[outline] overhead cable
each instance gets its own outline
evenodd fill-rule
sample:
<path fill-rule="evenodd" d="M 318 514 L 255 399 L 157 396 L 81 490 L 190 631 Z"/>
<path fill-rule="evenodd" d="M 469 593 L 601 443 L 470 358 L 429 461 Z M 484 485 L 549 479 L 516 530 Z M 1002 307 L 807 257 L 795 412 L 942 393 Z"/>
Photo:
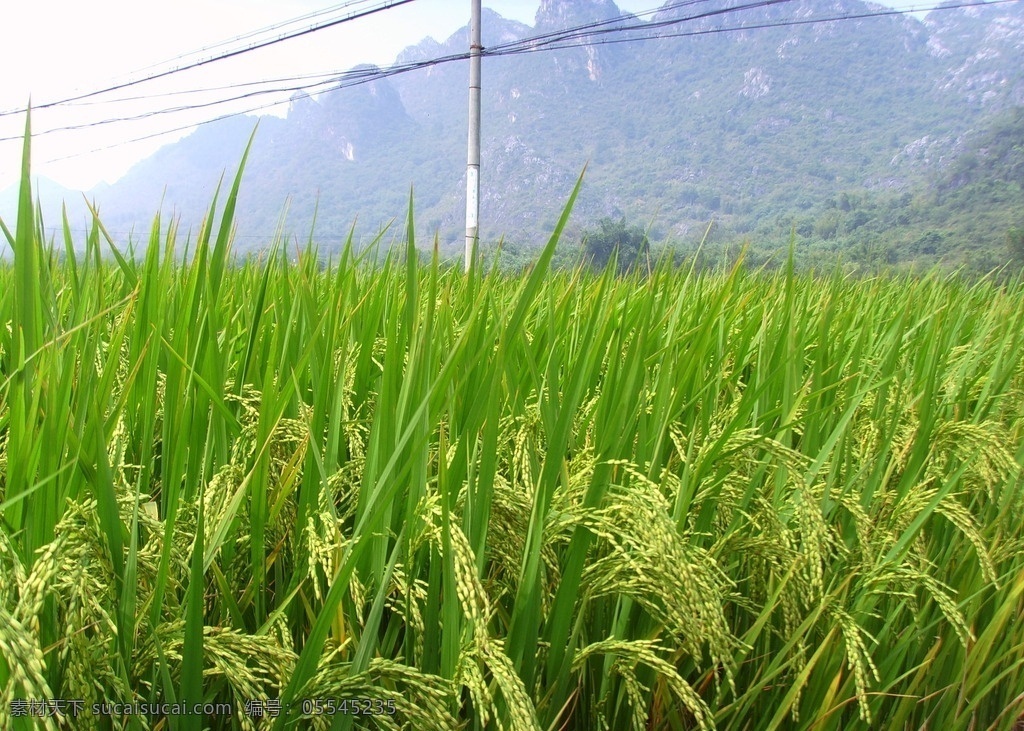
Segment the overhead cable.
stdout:
<path fill-rule="evenodd" d="M 366 10 L 351 13 L 343 17 L 320 23 L 270 39 L 257 42 L 240 49 L 235 49 L 207 58 L 202 59 L 174 68 L 155 72 L 142 78 L 115 84 L 96 90 L 68 97 L 64 99 L 33 105 L 33 109 L 44 109 L 63 105 L 67 103 L 97 96 L 176 74 L 248 53 L 361 18 L 395 7 L 407 4 L 415 0 L 381 0 L 380 4 Z M 24 113 L 26 108 L 0 112 L 0 117 Z"/>
<path fill-rule="evenodd" d="M 610 23 L 629 19 L 631 14 L 594 22 L 556 32 L 543 33 L 485 49 L 484 56 L 497 57 L 563 49 L 585 45 L 600 45 L 697 36 L 773 28 L 800 26 L 944 10 L 1004 4 L 1021 0 L 968 1 L 901 9 L 880 8 L 860 13 L 835 15 L 813 18 L 796 18 L 764 23 L 749 23 L 639 36 L 636 31 L 658 29 L 732 12 L 782 4 L 792 0 L 760 0 L 746 5 L 719 8 L 698 14 L 636 24 L 607 27 Z M 364 66 L 321 81 L 253 92 L 201 105 L 188 105 L 145 115 L 185 111 L 261 95 L 310 90 L 332 85 L 320 93 L 325 94 L 420 69 L 468 59 L 468 51 L 372 70 Z M 189 129 L 197 125 L 191 123 L 81 153 L 57 158 L 50 162 L 84 155 Z M 260 111 L 283 103 L 279 100 L 218 116 L 203 123 L 208 123 Z M 128 119 L 110 119 L 85 124 L 74 128 L 98 126 Z M 686 0 L 678 6 L 694 5 L 708 0 Z M 624 38 L 605 37 L 617 33 L 634 33 Z M 69 128 L 54 128 L 51 132 L 63 131 Z M 0 138 L 0 142 L 19 138 Z"/>

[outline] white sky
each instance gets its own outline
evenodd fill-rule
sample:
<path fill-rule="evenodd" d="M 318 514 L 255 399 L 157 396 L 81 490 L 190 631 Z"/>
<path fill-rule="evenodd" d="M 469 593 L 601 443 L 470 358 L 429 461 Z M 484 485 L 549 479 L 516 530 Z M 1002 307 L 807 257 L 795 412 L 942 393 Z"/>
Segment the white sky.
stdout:
<path fill-rule="evenodd" d="M 30 96 L 34 106 L 139 76 L 139 70 L 200 49 L 253 30 L 339 4 L 341 0 L 178 0 L 174 4 L 147 0 L 35 0 L 31 2 L 5 2 L 0 8 L 0 24 L 5 30 L 0 49 L 0 112 L 23 108 Z M 363 62 L 389 66 L 402 49 L 430 36 L 443 41 L 468 21 L 469 3 L 465 0 L 420 0 L 262 50 L 125 90 L 124 96 L 238 83 L 313 72 L 343 71 Z M 189 132 L 185 130 L 145 141 L 125 144 L 127 140 L 184 125 L 198 123 L 228 110 L 217 107 L 188 114 L 170 114 L 82 130 L 42 134 L 48 129 L 199 102 L 202 98 L 181 96 L 118 104 L 87 104 L 33 111 L 33 177 L 45 176 L 71 188 L 87 189 L 101 181 L 114 182 L 135 162 Z M 0 141 L 0 190 L 16 182 L 20 170 L 21 140 Z M 486 0 L 482 3 L 503 15 L 531 24 L 540 0 Z M 24 114 L 0 116 L 0 138 L 20 137 L 24 129 Z M 634 12 L 657 8 L 665 0 L 616 0 L 620 8 Z M 886 5 L 910 7 L 912 0 L 881 0 Z"/>

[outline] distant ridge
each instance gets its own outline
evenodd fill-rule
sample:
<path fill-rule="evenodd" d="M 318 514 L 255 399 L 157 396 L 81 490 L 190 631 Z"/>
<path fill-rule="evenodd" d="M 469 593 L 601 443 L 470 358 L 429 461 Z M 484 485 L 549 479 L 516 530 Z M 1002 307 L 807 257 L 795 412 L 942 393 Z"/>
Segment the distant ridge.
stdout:
<path fill-rule="evenodd" d="M 749 28 L 817 14 L 862 14 L 879 7 L 854 0 L 798 1 L 758 10 L 725 14 L 651 29 L 650 34 L 706 33 L 627 44 L 602 45 L 603 35 L 557 51 L 484 58 L 482 234 L 486 245 L 504 236 L 509 245 L 528 249 L 542 241 L 584 163 L 589 170 L 567 239 L 605 215 L 651 225 L 654 238 L 691 241 L 714 219 L 718 230 L 740 236 L 821 210 L 840 194 L 873 195 L 924 189 L 958 154 L 966 140 L 983 133 L 994 114 L 1024 103 L 1024 2 L 931 12 L 923 21 L 906 15 L 760 29 Z M 324 249 L 340 244 L 355 220 L 363 241 L 404 213 L 411 185 L 424 243 L 436 233 L 450 252 L 459 248 L 464 189 L 466 64 L 452 62 L 313 97 L 296 94 L 286 119 L 262 119 L 238 203 L 238 248 L 266 246 L 287 204 L 287 229 L 304 242 L 316 211 L 316 237 Z M 110 229 L 122 231 L 149 220 L 161 202 L 187 226 L 197 227 L 222 172 L 233 172 L 256 119 L 239 117 L 210 123 L 138 164 L 109 189 L 94 191 Z M 483 44 L 489 48 L 546 31 L 615 17 L 621 13 L 611 0 L 543 0 L 533 28 L 485 11 Z M 463 51 L 467 33 L 464 28 L 443 42 L 427 39 L 403 51 L 398 61 L 421 60 Z M 666 6 L 653 20 L 689 17 L 696 9 Z M 744 25 L 745 31 L 707 32 Z"/>

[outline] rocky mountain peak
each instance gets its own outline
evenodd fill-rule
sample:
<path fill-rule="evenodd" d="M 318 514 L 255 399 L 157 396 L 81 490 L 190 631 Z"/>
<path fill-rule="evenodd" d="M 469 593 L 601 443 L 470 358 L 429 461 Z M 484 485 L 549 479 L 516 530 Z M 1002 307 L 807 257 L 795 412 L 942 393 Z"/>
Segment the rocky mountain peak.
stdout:
<path fill-rule="evenodd" d="M 537 30 L 554 30 L 572 27 L 596 21 L 604 20 L 620 16 L 622 12 L 612 0 L 542 0 L 535 18 L 535 25 Z"/>

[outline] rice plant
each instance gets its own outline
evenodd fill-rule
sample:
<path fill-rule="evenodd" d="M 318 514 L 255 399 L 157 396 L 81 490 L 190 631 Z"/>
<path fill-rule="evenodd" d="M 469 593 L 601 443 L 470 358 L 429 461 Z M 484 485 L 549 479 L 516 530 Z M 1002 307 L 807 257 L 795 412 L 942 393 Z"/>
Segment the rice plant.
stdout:
<path fill-rule="evenodd" d="M 1024 285 L 928 276 L 853 280 L 836 273 L 816 276 L 735 268 L 713 272 L 659 265 L 646 272 L 550 271 L 549 264 L 580 183 L 533 270 L 519 276 L 419 262 L 411 201 L 403 245 L 372 267 L 348 244 L 324 266 L 314 245 L 295 253 L 280 239 L 260 258 L 233 260 L 229 241 L 241 171 L 194 238 L 157 217 L 140 256 L 120 251 L 96 218 L 86 240 L 46 240 L 29 192 L 28 132 L 18 221 L 2 229 L 15 256 L 0 271 L 0 729 L 798 729 L 1016 728 L 1024 715 L 1024 488 Z"/>

